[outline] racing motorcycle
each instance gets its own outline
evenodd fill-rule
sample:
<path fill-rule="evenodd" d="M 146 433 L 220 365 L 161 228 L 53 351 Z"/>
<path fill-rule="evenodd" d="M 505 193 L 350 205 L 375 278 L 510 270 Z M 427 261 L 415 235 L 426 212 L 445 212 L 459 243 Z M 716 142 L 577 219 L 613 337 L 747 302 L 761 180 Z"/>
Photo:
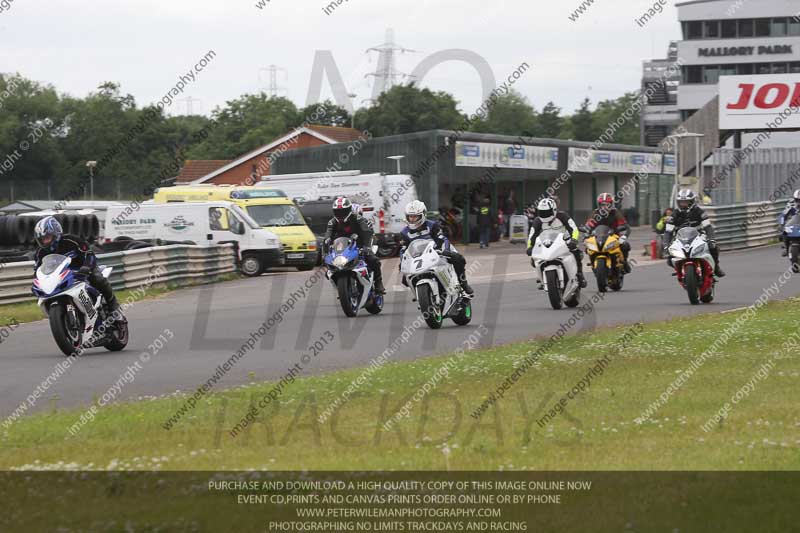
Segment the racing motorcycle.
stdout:
<path fill-rule="evenodd" d="M 334 240 L 323 262 L 327 268 L 326 277 L 330 280 L 337 292 L 341 307 L 347 317 L 355 317 L 362 307 L 372 314 L 377 314 L 382 311 L 384 302 L 383 296 L 374 292 L 374 274 L 370 272 L 364 260 L 361 255 L 355 238 L 341 237 Z"/>
<path fill-rule="evenodd" d="M 552 308 L 558 310 L 565 304 L 569 307 L 576 307 L 580 299 L 580 285 L 577 278 L 578 266 L 575 257 L 567 244 L 570 236 L 556 230 L 546 230 L 537 237 L 531 255 L 536 270 L 543 285 L 543 289 L 547 292 Z"/>
<path fill-rule="evenodd" d="M 417 239 L 412 241 L 402 255 L 400 269 L 403 276 L 403 284 L 409 288 L 428 326 L 432 329 L 441 329 L 445 317 L 462 326 L 469 324 L 472 318 L 471 298 L 462 291 L 460 283 L 453 267 L 437 250 L 434 241 L 429 239 Z"/>
<path fill-rule="evenodd" d="M 610 227 L 603 225 L 598 225 L 585 240 L 585 245 L 597 283 L 598 292 L 605 293 L 609 287 L 615 291 L 622 290 L 625 272 L 624 267 L 624 257 L 621 247 L 620 237 Z"/>
<path fill-rule="evenodd" d="M 785 222 L 783 230 L 783 236 L 784 242 L 789 242 L 789 255 L 793 272 L 796 273 L 800 272 L 800 213 L 795 215 Z"/>
<path fill-rule="evenodd" d="M 68 356 L 90 348 L 102 346 L 110 351 L 121 351 L 128 345 L 128 327 L 126 321 L 117 321 L 109 311 L 107 304 L 99 291 L 90 285 L 83 274 L 71 267 L 72 257 L 56 254 L 52 254 L 45 257 L 37 270 L 31 291 L 38 297 L 38 304 L 44 314 L 48 316 L 53 337 L 60 350 Z M 110 275 L 113 268 L 107 267 L 102 269 L 102 275 L 107 279 Z"/>
<path fill-rule="evenodd" d="M 714 275 L 715 263 L 710 251 L 706 236 L 693 227 L 687 226 L 679 229 L 673 241 L 668 249 L 671 263 L 680 284 L 687 292 L 688 298 L 692 305 L 696 305 L 701 302 L 710 304 L 713 300 L 716 281 Z"/>

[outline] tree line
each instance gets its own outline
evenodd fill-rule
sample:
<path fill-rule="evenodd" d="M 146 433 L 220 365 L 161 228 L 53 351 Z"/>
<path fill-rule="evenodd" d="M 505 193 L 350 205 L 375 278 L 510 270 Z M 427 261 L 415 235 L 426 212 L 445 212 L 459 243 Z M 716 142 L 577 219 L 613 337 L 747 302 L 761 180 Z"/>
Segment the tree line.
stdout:
<path fill-rule="evenodd" d="M 451 94 L 410 85 L 394 86 L 369 107 L 357 110 L 353 118 L 348 111 L 328 101 L 300 108 L 289 99 L 260 93 L 243 95 L 214 110 L 210 116 L 169 116 L 154 105 L 140 105 L 116 83 L 106 82 L 82 99 L 58 92 L 54 87 L 15 75 L 0 75 L 0 199 L 80 199 L 89 183 L 86 161 L 98 161 L 94 174 L 95 198 L 113 199 L 138 197 L 161 176 L 174 177 L 186 159 L 232 159 L 265 144 L 304 123 L 310 115 L 322 116 L 320 125 L 354 126 L 376 137 L 436 129 L 458 129 L 467 116 Z M 514 91 L 498 99 L 483 119 L 471 122 L 469 132 L 594 141 L 611 122 L 628 108 L 638 94 L 630 92 L 617 99 L 599 101 L 594 107 L 588 97 L 575 112 L 569 115 L 550 101 L 539 110 L 524 96 Z M 613 142 L 632 145 L 640 143 L 637 117 L 616 132 Z M 325 113 L 314 112 L 318 106 L 325 106 Z"/>

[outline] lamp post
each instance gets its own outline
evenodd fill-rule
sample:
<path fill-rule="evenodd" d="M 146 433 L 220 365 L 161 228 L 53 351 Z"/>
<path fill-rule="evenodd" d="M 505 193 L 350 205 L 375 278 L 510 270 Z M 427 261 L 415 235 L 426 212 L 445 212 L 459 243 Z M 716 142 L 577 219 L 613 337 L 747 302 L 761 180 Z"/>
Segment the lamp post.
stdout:
<path fill-rule="evenodd" d="M 397 174 L 400 175 L 401 173 L 401 166 L 400 161 L 406 157 L 405 155 L 396 155 L 392 156 L 388 156 L 387 159 L 395 160 L 397 164 Z"/>
<path fill-rule="evenodd" d="M 97 166 L 97 161 L 87 161 L 86 166 L 89 170 L 90 180 L 90 191 L 91 201 L 94 201 L 94 170 Z"/>

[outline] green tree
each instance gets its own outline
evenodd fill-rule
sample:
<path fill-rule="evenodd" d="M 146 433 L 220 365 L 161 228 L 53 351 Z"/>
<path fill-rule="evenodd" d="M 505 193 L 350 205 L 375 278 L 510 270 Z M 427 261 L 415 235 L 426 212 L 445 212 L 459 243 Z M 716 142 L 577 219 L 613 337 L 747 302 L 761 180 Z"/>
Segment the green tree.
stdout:
<path fill-rule="evenodd" d="M 345 127 L 350 127 L 351 123 L 351 115 L 347 110 L 335 104 L 328 99 L 323 102 L 310 105 L 300 109 L 299 114 L 302 121 L 310 121 L 310 123 L 332 126 Z"/>
<path fill-rule="evenodd" d="M 283 97 L 269 97 L 263 93 L 255 95 L 246 95 L 226 103 L 225 107 L 215 109 L 212 116 L 216 124 L 207 137 L 200 144 L 189 149 L 188 156 L 192 159 L 231 159 L 257 148 L 284 134 L 301 123 L 303 119 L 294 103 Z"/>
<path fill-rule="evenodd" d="M 542 137 L 551 138 L 557 138 L 561 136 L 564 125 L 564 119 L 561 115 L 561 109 L 555 105 L 552 101 L 547 103 L 539 114 L 538 119 L 539 131 Z"/>
<path fill-rule="evenodd" d="M 629 120 L 624 115 L 629 110 L 635 110 L 634 104 L 638 97 L 637 93 L 629 92 L 618 98 L 611 100 L 606 100 L 599 102 L 593 117 L 594 130 L 598 137 L 608 132 L 611 138 L 608 142 L 623 144 L 638 145 L 640 141 L 640 123 L 639 112 L 635 112 Z M 624 124 L 620 127 L 618 123 L 624 120 Z M 615 127 L 610 127 L 612 123 L 616 123 Z M 616 132 L 611 133 L 616 127 Z"/>
<path fill-rule="evenodd" d="M 582 101 L 580 106 L 573 115 L 570 116 L 567 122 L 567 132 L 566 137 L 579 141 L 585 141 L 590 142 L 596 140 L 598 136 L 595 125 L 594 114 L 591 108 L 591 103 L 588 97 Z"/>
<path fill-rule="evenodd" d="M 366 130 L 376 137 L 416 132 L 435 129 L 455 129 L 462 123 L 463 118 L 452 95 L 444 92 L 433 92 L 428 89 L 419 89 L 413 83 L 408 85 L 398 85 L 381 95 L 374 106 L 356 112 L 356 128 Z"/>
<path fill-rule="evenodd" d="M 538 136 L 538 124 L 535 110 L 524 96 L 512 90 L 509 94 L 500 96 L 496 102 L 490 109 L 486 117 L 482 120 L 477 121 L 471 126 L 471 131 L 482 133 L 488 133 L 519 136 Z"/>

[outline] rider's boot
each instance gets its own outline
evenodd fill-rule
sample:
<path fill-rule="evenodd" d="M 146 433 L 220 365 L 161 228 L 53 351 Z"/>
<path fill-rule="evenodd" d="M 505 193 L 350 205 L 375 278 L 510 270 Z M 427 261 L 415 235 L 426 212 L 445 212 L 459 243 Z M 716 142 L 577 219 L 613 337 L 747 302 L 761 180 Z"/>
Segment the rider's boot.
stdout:
<path fill-rule="evenodd" d="M 466 276 L 462 276 L 459 281 L 463 291 L 469 296 L 474 296 L 474 291 L 469 284 L 466 278 Z"/>
<path fill-rule="evenodd" d="M 787 243 L 785 247 L 782 249 L 781 254 L 782 257 L 787 257 L 789 252 L 789 244 Z"/>
<path fill-rule="evenodd" d="M 581 288 L 586 288 L 587 286 L 587 282 L 583 273 L 584 272 L 578 272 L 577 275 L 577 279 Z"/>
<path fill-rule="evenodd" d="M 107 301 L 107 305 L 110 315 L 114 317 L 117 323 L 123 323 L 128 322 L 126 318 L 123 314 L 121 308 L 115 295 L 112 295 Z"/>
<path fill-rule="evenodd" d="M 720 278 L 725 277 L 725 273 L 721 268 L 718 262 L 715 265 L 714 271 L 715 277 Z"/>
<path fill-rule="evenodd" d="M 630 274 L 632 272 L 632 268 L 628 260 L 626 258 L 623 264 L 624 270 L 626 274 Z"/>
<path fill-rule="evenodd" d="M 376 294 L 384 295 L 386 293 L 382 280 L 382 276 L 381 278 L 377 278 L 375 279 L 374 290 Z"/>

